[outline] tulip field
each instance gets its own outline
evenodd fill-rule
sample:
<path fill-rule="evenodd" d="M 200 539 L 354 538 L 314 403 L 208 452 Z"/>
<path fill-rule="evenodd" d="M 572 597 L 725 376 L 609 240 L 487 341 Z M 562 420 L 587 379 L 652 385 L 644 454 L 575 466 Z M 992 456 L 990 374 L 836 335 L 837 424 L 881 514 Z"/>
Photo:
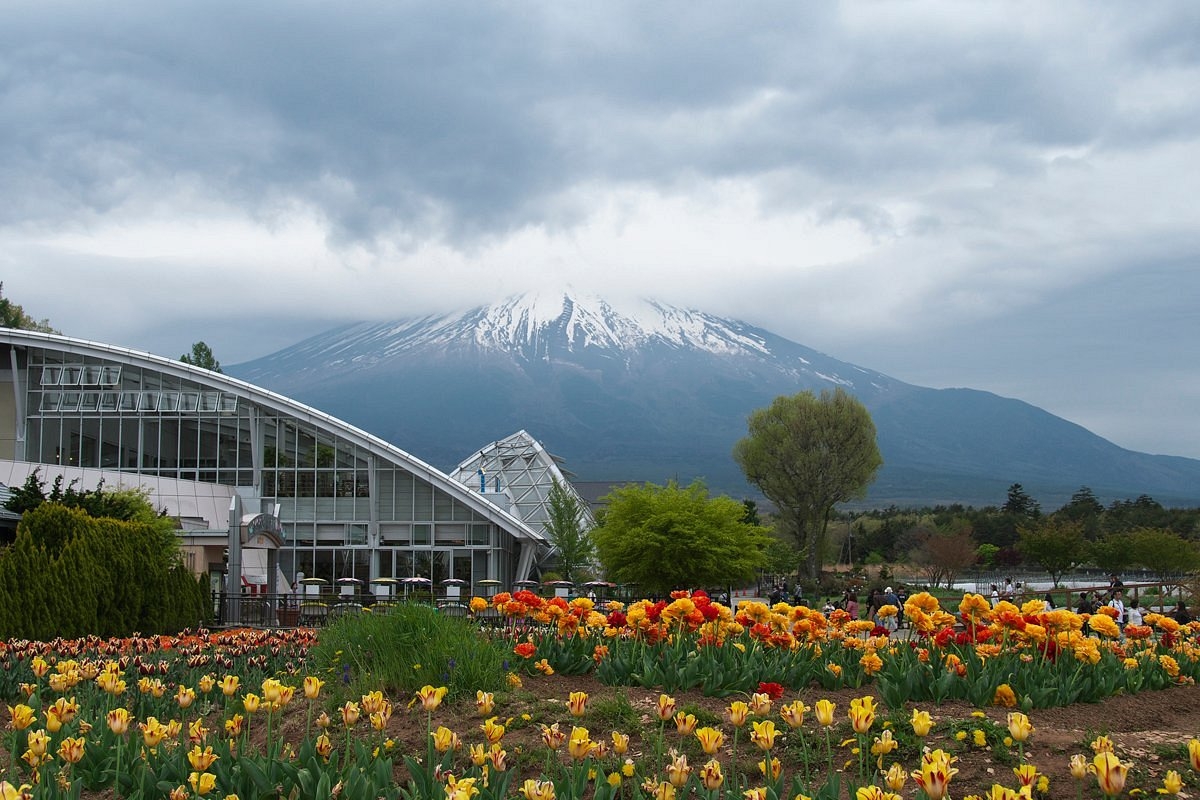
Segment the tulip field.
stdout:
<path fill-rule="evenodd" d="M 471 600 L 475 620 L 446 619 L 446 625 L 471 626 L 481 646 L 502 650 L 506 663 L 496 686 L 457 685 L 454 661 L 405 665 L 410 675 L 371 687 L 375 634 L 336 629 L 201 631 L 175 637 L 0 642 L 0 798 L 400 798 L 407 800 L 609 798 L 792 800 L 796 798 L 1095 798 L 1162 794 L 1200 797 L 1200 626 L 1150 614 L 1144 626 L 1119 628 L 1111 617 L 990 603 L 974 594 L 947 610 L 927 593 L 911 596 L 902 611 L 909 627 L 896 636 L 874 623 L 796 606 L 743 602 L 735 612 L 698 592 L 627 604 L 549 599 L 522 591 Z M 331 656 L 322 652 L 322 635 L 349 642 Z"/>

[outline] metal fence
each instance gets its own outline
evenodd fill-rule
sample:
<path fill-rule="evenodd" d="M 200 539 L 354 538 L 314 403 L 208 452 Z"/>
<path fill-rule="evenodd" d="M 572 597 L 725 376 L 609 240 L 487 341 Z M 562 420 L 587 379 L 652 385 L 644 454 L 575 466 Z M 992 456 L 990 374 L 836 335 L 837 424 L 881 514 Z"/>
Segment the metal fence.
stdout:
<path fill-rule="evenodd" d="M 386 614 L 406 603 L 418 603 L 433 605 L 448 616 L 466 617 L 469 613 L 468 607 L 458 599 L 438 598 L 404 599 L 382 599 L 358 595 L 345 596 L 339 595 L 299 596 L 292 594 L 257 594 L 217 592 L 212 594 L 214 620 L 222 627 L 290 628 L 295 627 L 323 627 L 345 616 L 365 613 Z"/>

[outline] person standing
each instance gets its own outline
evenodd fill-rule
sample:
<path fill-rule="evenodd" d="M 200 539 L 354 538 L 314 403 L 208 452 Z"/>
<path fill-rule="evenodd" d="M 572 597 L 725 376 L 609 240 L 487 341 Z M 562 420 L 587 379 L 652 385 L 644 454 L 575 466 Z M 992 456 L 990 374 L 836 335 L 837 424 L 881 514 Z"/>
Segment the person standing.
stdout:
<path fill-rule="evenodd" d="M 1115 619 L 1119 627 L 1123 627 L 1126 621 L 1126 610 L 1121 589 L 1115 589 L 1111 599 L 1108 604 L 1112 608 L 1117 612 Z"/>
<path fill-rule="evenodd" d="M 1087 614 L 1089 615 L 1095 612 L 1095 608 L 1090 599 L 1089 598 L 1088 592 L 1084 591 L 1079 594 L 1079 600 L 1076 611 L 1079 615 Z"/>

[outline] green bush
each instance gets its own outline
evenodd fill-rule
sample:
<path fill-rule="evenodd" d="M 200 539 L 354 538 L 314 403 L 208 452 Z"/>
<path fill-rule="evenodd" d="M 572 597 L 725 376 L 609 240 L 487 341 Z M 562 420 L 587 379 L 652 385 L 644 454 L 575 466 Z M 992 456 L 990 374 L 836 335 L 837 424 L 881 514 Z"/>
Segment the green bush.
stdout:
<path fill-rule="evenodd" d="M 135 632 L 147 634 L 170 634 L 203 622 L 208 605 L 201 585 L 179 564 L 175 535 L 156 521 L 127 521 L 92 518 L 81 510 L 46 501 L 23 515 L 14 544 L 0 554 L 0 637 L 49 640 L 59 636 L 70 638 L 88 635 L 127 636 Z"/>
<path fill-rule="evenodd" d="M 329 690 L 337 694 L 339 686 L 350 697 L 381 689 L 392 698 L 410 695 L 425 685 L 448 686 L 448 698 L 474 697 L 475 690 L 494 691 L 505 687 L 507 650 L 485 637 L 471 620 L 442 615 L 434 607 L 405 602 L 383 614 L 364 614 L 341 617 L 322 632 L 317 645 L 308 652 L 313 672 L 327 682 Z"/>

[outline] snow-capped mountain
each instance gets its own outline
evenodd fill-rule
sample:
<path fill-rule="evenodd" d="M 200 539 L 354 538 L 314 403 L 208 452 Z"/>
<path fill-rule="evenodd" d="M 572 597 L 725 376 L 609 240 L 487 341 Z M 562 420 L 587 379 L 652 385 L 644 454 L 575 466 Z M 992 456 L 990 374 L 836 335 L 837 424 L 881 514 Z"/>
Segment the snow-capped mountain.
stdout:
<path fill-rule="evenodd" d="M 1127 452 L 1073 424 L 1027 404 L 968 389 L 936 390 L 918 387 L 836 359 L 746 323 L 650 301 L 612 303 L 595 296 L 551 293 L 519 296 L 462 312 L 389 322 L 355 324 L 328 331 L 265 358 L 228 368 L 231 374 L 298 399 L 373 432 L 429 462 L 448 469 L 478 448 L 524 428 L 539 439 L 583 481 L 706 479 L 712 488 L 738 493 L 749 492 L 730 455 L 734 442 L 745 434 L 746 415 L 782 394 L 841 387 L 856 395 L 873 413 L 886 466 L 871 492 L 873 502 L 1003 502 L 1006 488 L 1016 481 L 1049 504 L 1086 484 L 1101 496 L 1130 497 L 1147 492 L 1162 501 L 1195 502 L 1200 496 L 1200 461 Z"/>

